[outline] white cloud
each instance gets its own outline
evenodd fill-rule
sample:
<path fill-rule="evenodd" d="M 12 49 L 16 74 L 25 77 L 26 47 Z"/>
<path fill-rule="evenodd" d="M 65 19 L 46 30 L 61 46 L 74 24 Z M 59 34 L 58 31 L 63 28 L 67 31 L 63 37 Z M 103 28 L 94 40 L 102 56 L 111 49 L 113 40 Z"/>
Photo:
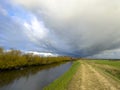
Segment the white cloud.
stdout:
<path fill-rule="evenodd" d="M 54 35 L 54 38 L 43 38 L 43 40 L 48 44 L 48 48 L 50 46 L 55 48 L 64 52 L 71 53 L 77 55 L 90 55 L 95 54 L 101 52 L 105 50 L 109 50 L 117 48 L 119 48 L 120 46 L 120 1 L 118 0 L 71 0 L 12 0 L 15 4 L 17 3 L 25 8 L 35 14 L 37 18 L 41 20 L 41 18 L 48 30 L 52 31 L 53 32 L 46 35 L 51 36 L 49 35 Z M 26 26 L 30 28 L 32 26 L 30 26 L 26 24 Z M 35 30 L 37 34 L 38 32 L 39 31 Z M 49 40 L 49 44 L 48 41 L 48 39 Z M 33 24 L 32 27 L 34 26 Z M 38 36 L 40 35 L 35 35 Z M 52 40 L 49 39 L 54 39 Z"/>
<path fill-rule="evenodd" d="M 0 6 L 0 13 L 5 16 L 7 15 L 7 11 L 3 8 Z"/>
<path fill-rule="evenodd" d="M 17 21 L 14 17 L 14 19 L 9 16 L 9 14 L 7 15 L 3 15 L 5 14 L 0 13 L 0 47 L 2 47 L 6 49 L 14 48 L 15 49 L 26 49 L 24 50 L 28 49 L 28 50 L 32 48 L 30 47 L 35 48 L 35 46 L 31 43 L 30 42 L 28 38 L 24 32 L 26 30 L 21 23 L 22 22 Z"/>
<path fill-rule="evenodd" d="M 27 28 L 26 33 L 31 39 L 34 37 L 37 39 L 40 39 L 45 38 L 48 32 L 47 28 L 44 26 L 43 22 L 40 22 L 36 19 L 38 18 L 33 17 L 30 23 L 30 24 L 27 22 L 24 23 L 24 26 Z"/>
<path fill-rule="evenodd" d="M 22 51 L 25 53 L 32 53 L 34 55 L 38 55 L 46 57 L 49 56 L 59 56 L 56 54 L 49 53 L 45 52 L 41 52 L 31 51 Z"/>

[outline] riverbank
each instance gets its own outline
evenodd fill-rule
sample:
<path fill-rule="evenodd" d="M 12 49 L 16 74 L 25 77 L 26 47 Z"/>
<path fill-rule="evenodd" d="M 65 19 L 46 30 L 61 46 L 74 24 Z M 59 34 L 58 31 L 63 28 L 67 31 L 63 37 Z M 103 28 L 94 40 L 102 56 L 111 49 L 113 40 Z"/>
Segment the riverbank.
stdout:
<path fill-rule="evenodd" d="M 45 65 L 55 63 L 69 61 L 72 59 L 69 57 L 62 56 L 54 57 L 43 57 L 36 55 L 31 54 L 33 53 L 29 54 L 31 53 L 27 54 L 23 54 L 21 51 L 17 50 L 12 50 L 5 52 L 4 49 L 0 48 L 0 71 L 9 70 L 16 69 L 20 69 L 24 67 L 39 65 Z"/>
<path fill-rule="evenodd" d="M 120 90 L 120 83 L 119 79 L 120 73 L 119 66 L 120 68 L 120 61 L 103 60 L 81 60 L 76 62 L 74 62 L 78 65 L 73 64 L 73 65 L 69 71 L 67 72 L 62 76 L 56 80 L 48 86 L 43 89 L 45 90 L 95 90 L 93 89 L 100 90 Z M 74 73 L 71 74 L 71 69 L 73 69 Z M 77 64 L 79 61 L 80 65 Z"/>
<path fill-rule="evenodd" d="M 97 68 L 105 72 L 105 73 L 111 75 L 109 76 L 113 76 L 111 77 L 117 79 L 120 81 L 120 62 L 118 59 L 117 61 L 111 60 L 100 60 L 102 61 L 98 60 L 93 60 L 91 64 Z M 90 64 L 90 61 L 89 62 Z"/>
<path fill-rule="evenodd" d="M 73 76 L 76 72 L 79 66 L 80 66 L 80 62 L 79 61 L 75 61 L 69 70 L 64 74 L 52 83 L 43 89 L 46 90 L 66 90 L 68 87 L 68 85 L 71 80 Z"/>
<path fill-rule="evenodd" d="M 73 62 L 64 62 L 60 63 L 56 63 L 47 65 L 39 66 L 32 66 L 21 69 L 23 70 L 19 70 L 5 71 L 0 73 L 0 90 L 43 90 L 43 88 L 51 83 L 67 71 L 69 70 L 72 65 Z"/>
<path fill-rule="evenodd" d="M 96 66 L 91 63 L 95 63 L 93 64 L 101 63 L 100 64 L 102 68 L 104 64 L 108 64 L 106 65 L 111 64 L 109 65 L 113 64 L 112 65 L 116 62 L 112 61 L 113 62 L 109 61 L 104 61 L 102 60 L 98 61 L 96 60 L 95 62 L 92 60 L 84 60 L 82 61 L 81 59 L 80 63 L 81 63 L 80 67 L 79 67 L 77 72 L 73 77 L 69 85 L 69 88 L 66 90 L 120 90 L 120 83 L 119 81 L 112 78 L 111 77 L 109 74 L 104 73 L 104 69 L 103 67 L 100 71 L 99 69 L 95 67 Z M 117 76 L 112 75 L 115 77 Z"/>

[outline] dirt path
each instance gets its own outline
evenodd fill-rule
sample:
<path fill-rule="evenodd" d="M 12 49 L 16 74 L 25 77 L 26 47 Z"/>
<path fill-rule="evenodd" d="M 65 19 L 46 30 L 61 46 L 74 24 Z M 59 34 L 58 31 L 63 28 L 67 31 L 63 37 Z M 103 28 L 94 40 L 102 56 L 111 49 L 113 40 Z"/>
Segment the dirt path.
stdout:
<path fill-rule="evenodd" d="M 68 90 L 120 90 L 120 84 L 117 82 L 119 84 L 119 85 L 117 85 L 114 83 L 112 83 L 117 81 L 115 81 L 112 79 L 106 78 L 106 76 L 105 76 L 93 67 L 90 65 L 84 62 L 85 63 L 81 63 L 81 65 L 78 70 L 78 71 L 74 76 L 72 80 L 69 85 Z M 108 75 L 107 77 L 109 77 Z"/>

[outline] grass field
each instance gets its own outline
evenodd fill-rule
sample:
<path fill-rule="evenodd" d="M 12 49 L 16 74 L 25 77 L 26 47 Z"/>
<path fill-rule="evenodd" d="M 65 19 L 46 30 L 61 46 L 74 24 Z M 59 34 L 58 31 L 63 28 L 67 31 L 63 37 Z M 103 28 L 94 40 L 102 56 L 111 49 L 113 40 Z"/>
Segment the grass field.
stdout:
<path fill-rule="evenodd" d="M 101 69 L 105 72 L 111 75 L 119 80 L 120 80 L 120 61 L 119 60 L 115 61 L 117 60 L 93 60 L 88 62 L 94 63 L 97 67 Z"/>
<path fill-rule="evenodd" d="M 52 83 L 48 86 L 43 89 L 45 90 L 67 90 L 69 82 L 70 82 L 73 76 L 76 72 L 78 67 L 80 66 L 80 62 L 76 61 L 77 62 L 74 62 L 70 69 L 64 74 L 59 78 Z"/>
<path fill-rule="evenodd" d="M 97 63 L 95 64 L 100 64 L 113 66 L 119 68 L 120 68 L 120 60 L 93 60 L 91 61 Z"/>

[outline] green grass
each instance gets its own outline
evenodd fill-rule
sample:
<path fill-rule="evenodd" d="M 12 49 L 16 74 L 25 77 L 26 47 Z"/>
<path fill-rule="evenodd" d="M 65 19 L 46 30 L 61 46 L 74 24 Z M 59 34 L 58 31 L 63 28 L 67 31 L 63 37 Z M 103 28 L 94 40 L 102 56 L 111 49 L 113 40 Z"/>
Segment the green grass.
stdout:
<path fill-rule="evenodd" d="M 69 70 L 59 78 L 52 83 L 43 89 L 46 90 L 67 90 L 68 85 L 71 80 L 73 76 L 76 72 L 80 64 L 80 62 L 79 61 L 75 61 Z"/>
<path fill-rule="evenodd" d="M 93 63 L 98 64 L 97 67 L 101 69 L 103 71 L 111 75 L 117 79 L 120 80 L 120 61 L 108 60 L 94 60 L 91 62 L 95 62 Z M 106 65 L 107 65 L 107 66 L 106 67 Z"/>
<path fill-rule="evenodd" d="M 113 66 L 117 68 L 120 68 L 120 61 L 108 60 L 94 60 L 92 61 L 98 64 L 108 65 Z"/>

